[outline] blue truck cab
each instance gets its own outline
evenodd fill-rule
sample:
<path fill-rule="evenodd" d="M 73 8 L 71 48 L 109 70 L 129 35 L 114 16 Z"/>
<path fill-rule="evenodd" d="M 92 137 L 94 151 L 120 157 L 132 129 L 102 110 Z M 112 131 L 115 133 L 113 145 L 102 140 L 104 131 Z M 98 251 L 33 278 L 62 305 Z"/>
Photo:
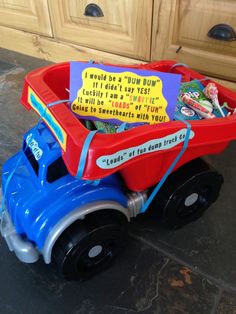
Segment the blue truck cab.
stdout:
<path fill-rule="evenodd" d="M 5 208 L 2 215 L 1 232 L 8 244 L 9 249 L 15 252 L 17 256 L 21 261 L 30 263 L 38 260 L 42 254 L 46 264 L 52 261 L 53 248 L 58 240 L 67 229 L 75 226 L 79 229 L 81 222 L 86 222 L 81 230 L 90 227 L 88 216 L 92 214 L 97 221 L 97 212 L 109 226 L 111 222 L 120 229 L 121 222 L 130 220 L 132 213 L 137 206 L 137 200 L 129 196 L 120 177 L 116 173 L 95 183 L 77 179 L 69 174 L 62 158 L 61 148 L 49 129 L 44 123 L 40 123 L 24 135 L 22 150 L 9 159 L 3 166 L 2 189 L 5 194 Z M 103 253 L 105 242 L 102 247 L 101 240 L 97 239 L 99 244 L 89 245 L 87 254 L 95 263 L 95 259 L 109 259 L 107 255 L 113 255 L 112 248 Z M 138 197 L 141 201 L 144 197 L 141 193 Z M 99 221 L 95 228 L 101 228 Z M 75 241 L 72 236 L 71 242 Z"/>

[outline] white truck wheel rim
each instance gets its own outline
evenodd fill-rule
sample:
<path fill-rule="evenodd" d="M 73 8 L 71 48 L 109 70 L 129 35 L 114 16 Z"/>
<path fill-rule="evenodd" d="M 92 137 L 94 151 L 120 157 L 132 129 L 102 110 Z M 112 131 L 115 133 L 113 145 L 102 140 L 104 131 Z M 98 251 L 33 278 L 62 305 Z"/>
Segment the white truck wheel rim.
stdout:
<path fill-rule="evenodd" d="M 88 255 L 90 258 L 93 258 L 97 256 L 101 253 L 103 248 L 102 247 L 101 245 L 97 245 L 93 247 L 89 250 Z"/>
<path fill-rule="evenodd" d="M 187 206 L 188 207 L 194 204 L 198 199 L 199 195 L 197 193 L 193 193 L 191 194 L 186 198 L 184 203 L 186 207 Z"/>

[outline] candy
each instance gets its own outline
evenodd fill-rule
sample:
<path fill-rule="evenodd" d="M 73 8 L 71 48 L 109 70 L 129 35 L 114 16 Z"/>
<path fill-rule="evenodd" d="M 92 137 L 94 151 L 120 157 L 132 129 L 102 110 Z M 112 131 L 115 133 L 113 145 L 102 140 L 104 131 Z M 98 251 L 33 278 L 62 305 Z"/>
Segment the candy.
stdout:
<path fill-rule="evenodd" d="M 182 94 L 180 97 L 182 101 L 186 104 L 198 114 L 204 118 L 211 119 L 217 117 L 212 113 L 210 112 L 198 102 L 187 95 L 186 94 Z"/>
<path fill-rule="evenodd" d="M 225 117 L 225 115 L 221 107 L 220 106 L 218 98 L 218 91 L 217 86 L 213 83 L 208 83 L 204 90 L 204 93 L 206 97 L 212 100 L 212 102 L 216 109 L 218 109 L 223 117 Z"/>

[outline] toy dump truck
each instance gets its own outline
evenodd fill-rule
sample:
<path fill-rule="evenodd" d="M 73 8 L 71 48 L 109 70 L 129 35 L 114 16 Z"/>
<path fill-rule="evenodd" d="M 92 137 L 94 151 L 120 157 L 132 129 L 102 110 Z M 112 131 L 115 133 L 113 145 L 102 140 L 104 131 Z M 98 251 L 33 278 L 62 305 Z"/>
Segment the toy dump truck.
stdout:
<path fill-rule="evenodd" d="M 87 278 L 108 267 L 122 247 L 125 240 L 127 223 L 134 217 L 146 210 L 145 205 L 157 184 L 161 183 L 159 192 L 153 197 L 151 205 L 159 214 L 164 223 L 174 228 L 180 227 L 196 219 L 217 199 L 223 180 L 219 173 L 199 157 L 208 154 L 217 154 L 223 151 L 231 140 L 236 139 L 236 115 L 206 120 L 188 121 L 189 127 L 181 121 L 173 121 L 156 125 L 145 125 L 115 134 L 103 134 L 88 130 L 80 120 L 73 115 L 66 101 L 46 108 L 48 104 L 68 99 L 69 75 L 69 62 L 46 67 L 29 73 L 25 79 L 21 102 L 27 109 L 33 109 L 43 117 L 37 126 L 27 132 L 24 137 L 21 151 L 12 157 L 3 165 L 2 186 L 5 204 L 2 215 L 1 232 L 9 247 L 21 261 L 28 263 L 36 262 L 41 254 L 46 264 L 56 261 L 63 276 L 68 279 L 76 279 Z M 190 69 L 180 66 L 173 67 L 175 61 L 163 61 L 155 63 L 133 67 L 158 71 L 182 74 L 182 81 L 203 80 L 203 76 Z M 217 84 L 220 102 L 226 101 L 232 110 L 236 107 L 236 94 Z M 188 133 L 188 144 L 181 158 L 177 159 L 186 143 Z M 170 175 L 163 181 L 174 160 L 176 160 Z M 210 81 L 205 79 L 203 85 Z"/>

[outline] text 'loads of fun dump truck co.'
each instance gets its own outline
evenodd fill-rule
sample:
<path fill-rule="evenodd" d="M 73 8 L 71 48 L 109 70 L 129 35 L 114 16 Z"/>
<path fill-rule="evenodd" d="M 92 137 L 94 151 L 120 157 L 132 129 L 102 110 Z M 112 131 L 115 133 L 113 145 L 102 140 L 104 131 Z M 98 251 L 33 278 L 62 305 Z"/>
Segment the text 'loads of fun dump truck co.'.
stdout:
<path fill-rule="evenodd" d="M 7 243 L 10 250 L 14 251 L 19 260 L 28 263 L 36 262 L 41 256 L 47 264 L 55 262 L 66 279 L 82 279 L 90 277 L 107 268 L 122 249 L 126 240 L 127 224 L 133 218 L 150 210 L 158 213 L 157 217 L 167 226 L 176 229 L 199 218 L 203 213 L 218 197 L 223 181 L 222 175 L 200 157 L 205 155 L 221 153 L 236 136 L 236 115 L 234 111 L 236 104 L 236 93 L 216 83 L 220 103 L 226 102 L 228 107 L 225 117 L 181 121 L 177 120 L 155 124 L 143 124 L 114 133 L 98 132 L 95 127 L 87 127 L 84 120 L 80 119 L 71 111 L 70 104 L 67 100 L 70 81 L 70 63 L 61 63 L 35 70 L 26 75 L 21 100 L 26 109 L 33 109 L 41 116 L 38 124 L 24 135 L 22 149 L 3 164 L 2 185 L 3 204 L 1 222 L 1 233 Z M 211 80 L 182 65 L 175 66 L 175 61 L 161 61 L 153 63 L 127 67 L 127 71 L 131 69 L 151 70 L 155 74 L 160 72 L 180 74 L 182 83 L 198 80 L 205 87 Z"/>

